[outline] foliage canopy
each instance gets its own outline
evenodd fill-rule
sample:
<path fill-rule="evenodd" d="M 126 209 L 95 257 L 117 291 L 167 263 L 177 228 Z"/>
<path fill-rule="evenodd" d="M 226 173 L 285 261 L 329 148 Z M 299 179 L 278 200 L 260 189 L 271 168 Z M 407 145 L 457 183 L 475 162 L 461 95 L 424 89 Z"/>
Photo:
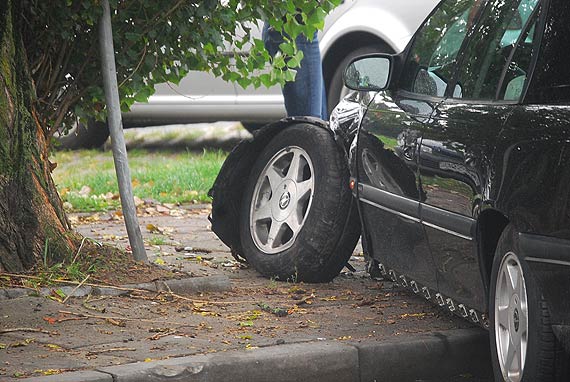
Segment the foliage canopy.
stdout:
<path fill-rule="evenodd" d="M 136 101 L 143 102 L 154 93 L 154 84 L 166 82 L 178 83 L 190 70 L 210 71 L 215 75 L 243 86 L 268 86 L 293 79 L 302 56 L 293 41 L 301 33 L 310 36 L 324 25 L 324 18 L 341 0 L 110 0 L 121 108 L 125 111 Z M 94 116 L 104 118 L 103 92 L 99 59 L 98 22 L 102 12 L 101 0 L 22 0 L 20 4 L 23 37 L 29 66 L 35 85 L 37 97 L 36 111 L 47 136 L 76 117 L 84 118 Z M 291 37 L 282 45 L 281 54 L 271 61 L 262 41 L 252 35 L 260 20 L 268 20 L 273 27 Z"/>

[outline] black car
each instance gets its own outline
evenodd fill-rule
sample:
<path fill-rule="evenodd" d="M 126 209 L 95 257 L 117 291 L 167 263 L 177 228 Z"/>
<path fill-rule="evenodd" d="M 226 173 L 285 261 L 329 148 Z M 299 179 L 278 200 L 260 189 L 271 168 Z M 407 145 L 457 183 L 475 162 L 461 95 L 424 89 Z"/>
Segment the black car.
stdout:
<path fill-rule="evenodd" d="M 212 190 L 213 202 L 212 227 L 224 242 L 266 276 L 320 283 L 334 278 L 343 267 L 361 235 L 364 252 L 371 257 L 370 268 L 440 306 L 488 329 L 496 381 L 567 381 L 570 349 L 570 84 L 569 66 L 570 4 L 565 0 L 443 0 L 421 26 L 404 52 L 397 55 L 376 54 L 355 58 L 345 71 L 345 86 L 355 90 L 335 108 L 329 124 L 312 118 L 290 118 L 265 127 L 250 141 L 241 143 L 228 158 Z"/>

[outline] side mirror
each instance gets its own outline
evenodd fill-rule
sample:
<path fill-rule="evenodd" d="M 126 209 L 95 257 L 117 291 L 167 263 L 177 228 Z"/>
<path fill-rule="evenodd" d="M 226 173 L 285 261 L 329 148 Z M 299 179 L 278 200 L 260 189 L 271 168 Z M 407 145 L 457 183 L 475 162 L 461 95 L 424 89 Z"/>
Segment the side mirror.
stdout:
<path fill-rule="evenodd" d="M 364 91 L 379 91 L 384 90 L 389 86 L 392 69 L 392 56 L 383 54 L 375 54 L 366 56 L 358 57 L 348 65 L 344 73 L 344 82 L 345 86 L 353 90 Z"/>

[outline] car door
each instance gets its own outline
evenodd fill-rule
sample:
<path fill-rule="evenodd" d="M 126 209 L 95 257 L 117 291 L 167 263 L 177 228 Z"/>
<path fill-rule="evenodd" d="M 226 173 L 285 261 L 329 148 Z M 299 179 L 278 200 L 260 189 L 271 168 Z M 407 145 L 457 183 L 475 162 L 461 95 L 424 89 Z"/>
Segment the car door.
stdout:
<path fill-rule="evenodd" d="M 421 204 L 421 218 L 438 273 L 438 288 L 441 293 L 482 311 L 486 311 L 487 303 L 483 273 L 486 266 L 478 251 L 477 234 L 477 220 L 482 210 L 493 204 L 493 199 L 489 192 L 496 176 L 493 170 L 493 159 L 497 142 L 509 116 L 515 109 L 521 97 L 530 67 L 533 48 L 533 35 L 538 17 L 537 0 L 490 0 L 481 11 L 481 15 L 473 31 L 473 36 L 462 49 L 455 81 L 447 89 L 448 98 L 438 106 L 423 132 L 419 151 L 420 189 L 425 198 Z"/>
<path fill-rule="evenodd" d="M 424 197 L 419 188 L 418 177 L 418 147 L 422 133 L 429 121 L 437 104 L 443 101 L 448 81 L 460 47 L 466 35 L 467 19 L 477 0 L 445 0 L 423 24 L 406 53 L 400 57 L 406 57 L 397 90 L 380 92 L 370 102 L 359 129 L 357 149 L 359 196 L 364 224 L 370 235 L 373 256 L 392 273 L 392 279 L 397 274 L 400 282 L 405 283 L 406 277 L 433 288 L 436 284 L 434 265 L 419 218 L 419 206 Z M 454 20 L 450 28 L 446 28 L 448 20 Z"/>

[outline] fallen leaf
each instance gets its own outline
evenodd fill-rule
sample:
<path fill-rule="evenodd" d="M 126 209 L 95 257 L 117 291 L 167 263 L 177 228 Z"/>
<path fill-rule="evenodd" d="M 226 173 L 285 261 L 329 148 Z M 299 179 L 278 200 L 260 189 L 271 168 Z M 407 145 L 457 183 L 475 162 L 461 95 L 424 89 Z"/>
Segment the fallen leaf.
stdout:
<path fill-rule="evenodd" d="M 219 316 L 221 315 L 216 312 L 214 312 L 203 308 L 201 307 L 195 306 L 191 309 L 194 314 L 198 314 L 204 316 Z"/>
<path fill-rule="evenodd" d="M 11 343 L 9 346 L 10 347 L 23 347 L 28 345 L 31 343 L 35 342 L 35 339 L 28 338 L 28 339 L 23 340 L 23 341 Z"/>
<path fill-rule="evenodd" d="M 44 319 L 43 320 L 47 322 L 52 325 L 56 323 L 58 321 L 57 318 L 46 316 L 42 318 Z"/>
<path fill-rule="evenodd" d="M 146 225 L 146 229 L 151 233 L 162 233 L 162 231 L 155 225 L 150 223 Z"/>
<path fill-rule="evenodd" d="M 52 290 L 52 293 L 55 293 L 59 298 L 64 299 L 68 296 L 60 289 L 55 289 L 57 290 Z"/>
<path fill-rule="evenodd" d="M 116 320 L 112 318 L 107 318 L 104 320 L 111 324 L 117 326 L 121 327 L 125 327 L 126 325 L 124 321 Z"/>
<path fill-rule="evenodd" d="M 35 369 L 34 372 L 35 373 L 41 374 L 47 376 L 51 375 L 55 375 L 60 374 L 67 371 L 71 371 L 74 369 L 48 369 L 44 370 L 40 369 Z"/>
<path fill-rule="evenodd" d="M 288 310 L 288 314 L 290 315 L 294 313 L 305 314 L 307 313 L 307 309 L 299 308 L 298 305 L 296 305 L 289 309 Z"/>
<path fill-rule="evenodd" d="M 426 315 L 426 313 L 410 313 L 412 314 L 405 313 L 407 314 L 403 314 L 399 317 L 403 318 L 412 317 L 422 317 Z"/>

